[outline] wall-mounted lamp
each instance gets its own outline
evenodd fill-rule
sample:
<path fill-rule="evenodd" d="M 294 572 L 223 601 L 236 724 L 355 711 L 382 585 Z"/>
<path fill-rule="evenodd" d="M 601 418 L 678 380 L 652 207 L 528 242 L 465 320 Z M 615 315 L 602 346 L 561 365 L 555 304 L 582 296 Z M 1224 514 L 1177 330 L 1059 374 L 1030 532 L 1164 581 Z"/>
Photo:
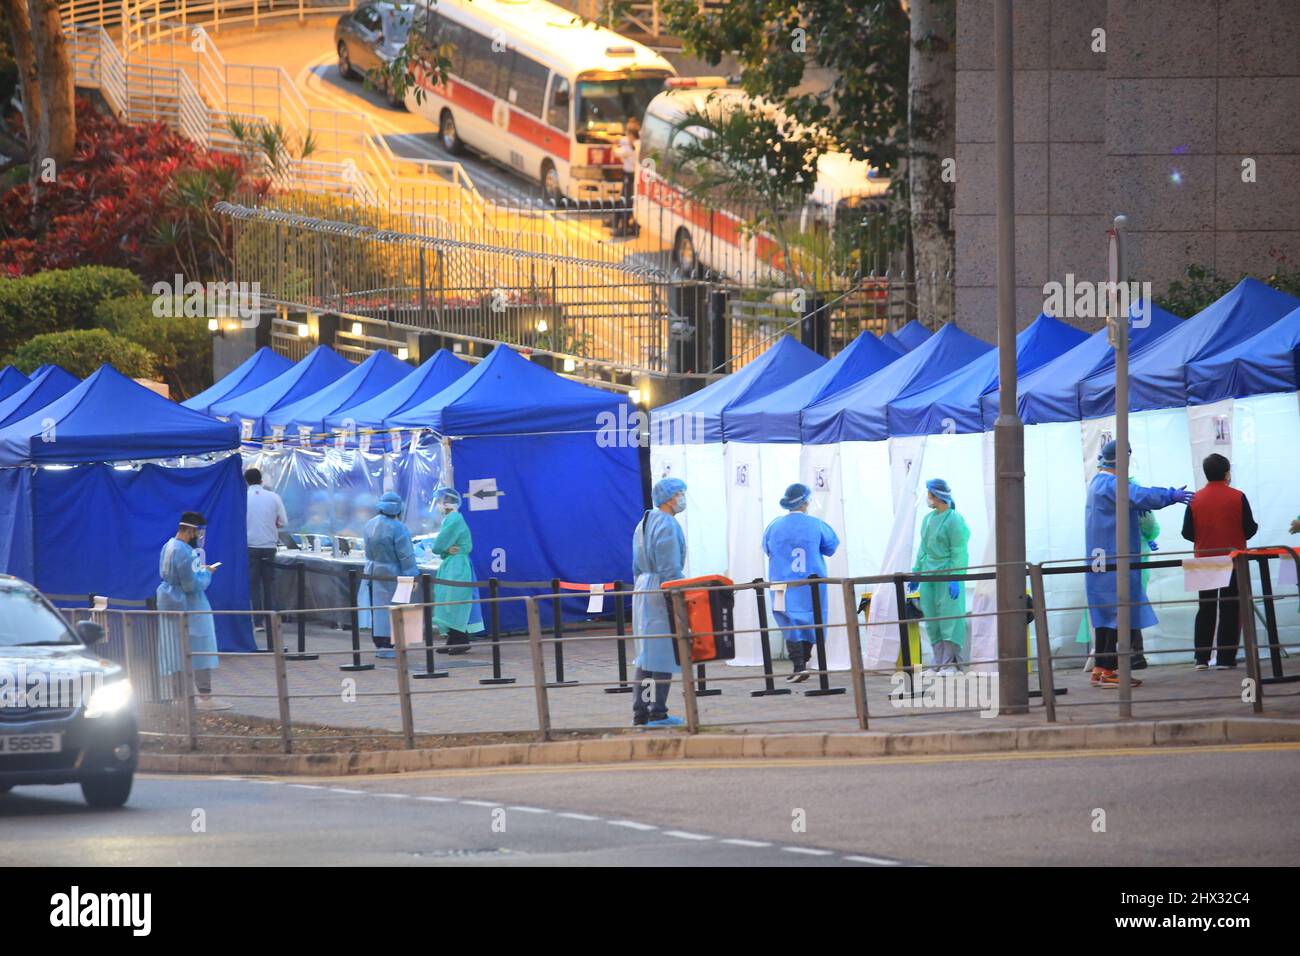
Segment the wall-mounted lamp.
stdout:
<path fill-rule="evenodd" d="M 219 320 L 215 318 L 209 318 L 207 324 L 208 331 L 214 333 L 220 331 L 219 324 Z"/>
<path fill-rule="evenodd" d="M 308 323 L 299 323 L 298 328 L 298 336 L 304 338 L 308 337 L 310 331 Z"/>
<path fill-rule="evenodd" d="M 536 325 L 536 331 L 539 333 L 544 334 L 549 330 L 549 326 L 545 318 L 541 318 Z"/>
<path fill-rule="evenodd" d="M 565 373 L 573 373 L 576 369 L 576 361 L 572 358 L 565 358 L 563 366 Z"/>
<path fill-rule="evenodd" d="M 404 346 L 398 348 L 397 353 L 398 360 L 407 361 L 409 357 L 409 349 Z"/>
<path fill-rule="evenodd" d="M 633 403 L 637 405 L 641 403 L 642 396 L 641 389 L 634 388 L 629 391 L 628 396 Z"/>
<path fill-rule="evenodd" d="M 363 328 L 362 323 L 358 321 L 354 321 L 351 326 L 351 335 L 359 337 L 363 335 Z"/>

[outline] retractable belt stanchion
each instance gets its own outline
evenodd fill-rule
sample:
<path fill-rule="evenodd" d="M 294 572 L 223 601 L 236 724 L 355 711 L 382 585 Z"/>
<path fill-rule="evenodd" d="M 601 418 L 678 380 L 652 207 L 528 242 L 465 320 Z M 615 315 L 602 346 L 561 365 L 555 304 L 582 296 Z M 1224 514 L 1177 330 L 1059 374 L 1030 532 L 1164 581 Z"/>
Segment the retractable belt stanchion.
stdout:
<path fill-rule="evenodd" d="M 492 577 L 489 581 L 489 594 L 492 599 L 490 611 L 493 677 L 478 680 L 481 685 L 507 684 L 515 683 L 517 679 L 502 677 L 502 670 L 499 641 L 500 631 L 500 617 L 499 602 L 495 599 L 499 598 L 499 580 Z"/>
<path fill-rule="evenodd" d="M 628 681 L 625 640 L 626 630 L 626 616 L 623 595 L 623 581 L 616 581 L 613 588 L 615 609 L 616 632 L 617 636 L 616 644 L 618 664 L 619 686 L 605 689 L 605 693 L 615 694 L 633 692 L 634 688 Z"/>
<path fill-rule="evenodd" d="M 815 640 L 819 661 L 819 689 L 804 692 L 804 696 L 827 696 L 843 694 L 848 690 L 844 687 L 832 688 L 829 684 L 828 662 L 826 653 L 820 590 L 820 584 L 809 584 L 811 591 Z M 808 580 L 817 581 L 817 576 L 813 575 Z"/>
<path fill-rule="evenodd" d="M 352 663 L 339 666 L 340 671 L 363 671 L 375 669 L 373 663 L 362 664 L 360 654 L 359 596 L 359 582 L 360 572 L 356 569 L 348 569 L 347 574 L 350 611 L 350 624 L 352 648 Z"/>
<path fill-rule="evenodd" d="M 423 638 L 425 646 L 426 668 L 425 672 L 418 672 L 411 675 L 414 679 L 432 679 L 449 677 L 448 671 L 438 671 L 435 664 L 433 638 L 432 603 L 432 586 L 428 574 L 421 574 L 421 599 L 423 604 L 422 623 Z"/>
<path fill-rule="evenodd" d="M 560 579 L 552 579 L 552 592 L 557 598 L 551 601 L 553 617 L 553 635 L 555 639 L 554 657 L 555 661 L 555 679 L 548 686 L 554 687 L 575 685 L 578 681 L 568 681 L 564 680 L 563 641 L 563 629 L 561 600 L 557 596 L 562 593 Z"/>
<path fill-rule="evenodd" d="M 300 562 L 298 566 L 297 589 L 297 612 L 296 616 L 297 630 L 297 653 L 285 655 L 285 660 L 298 661 L 309 661 L 318 659 L 318 655 L 308 655 L 305 651 L 305 640 L 306 618 L 305 612 L 306 602 L 306 566 Z"/>
<path fill-rule="evenodd" d="M 766 605 L 761 584 L 763 579 L 758 577 L 752 582 L 755 586 L 754 591 L 756 600 L 760 630 L 759 637 L 763 665 L 765 689 L 751 692 L 752 697 L 780 695 L 788 695 L 792 693 L 791 688 L 775 688 L 773 679 L 771 654 L 768 642 L 768 621 Z"/>

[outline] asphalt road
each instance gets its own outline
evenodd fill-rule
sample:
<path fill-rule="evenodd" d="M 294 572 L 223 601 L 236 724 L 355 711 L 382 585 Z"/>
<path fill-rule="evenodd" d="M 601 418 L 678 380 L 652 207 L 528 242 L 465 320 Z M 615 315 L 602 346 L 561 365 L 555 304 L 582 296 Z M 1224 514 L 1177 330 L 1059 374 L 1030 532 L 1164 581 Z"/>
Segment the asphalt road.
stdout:
<path fill-rule="evenodd" d="M 1297 795 L 1300 791 L 1300 744 L 1041 754 L 800 761 L 680 762 L 471 770 L 353 778 L 296 779 L 141 776 L 126 810 L 93 812 L 82 804 L 78 788 L 33 787 L 0 795 L 0 865 L 355 865 L 374 864 L 775 866 L 931 864 L 936 865 L 1293 865 L 1300 848 Z"/>

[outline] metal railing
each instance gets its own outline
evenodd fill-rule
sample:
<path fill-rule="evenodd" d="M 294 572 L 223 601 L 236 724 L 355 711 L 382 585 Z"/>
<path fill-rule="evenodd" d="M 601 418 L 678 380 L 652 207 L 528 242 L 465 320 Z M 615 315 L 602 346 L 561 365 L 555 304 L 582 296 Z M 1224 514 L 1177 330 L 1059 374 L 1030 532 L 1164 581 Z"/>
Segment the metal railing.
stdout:
<path fill-rule="evenodd" d="M 1008 614 L 1030 616 L 1025 653 L 962 660 L 963 673 L 934 675 L 913 657 L 915 616 L 888 612 L 859 622 L 864 590 L 906 603 L 905 580 L 915 579 L 921 586 L 992 581 L 998 567 L 986 566 L 937 572 L 775 582 L 766 581 L 636 592 L 617 582 L 594 585 L 547 581 L 446 582 L 421 574 L 410 605 L 372 606 L 357 599 L 367 577 L 357 567 L 343 572 L 345 606 L 213 614 L 266 620 L 267 653 L 220 653 L 221 667 L 239 666 L 241 682 L 214 686 L 214 694 L 236 701 L 239 712 L 262 716 L 268 731 L 241 738 L 274 740 L 287 753 L 301 740 L 391 737 L 410 749 L 424 736 L 444 734 L 462 694 L 497 692 L 492 711 L 509 725 L 469 727 L 463 732 L 530 733 L 545 741 L 558 732 L 619 730 L 628 722 L 606 723 L 613 702 L 604 694 L 636 693 L 648 703 L 657 683 L 678 688 L 686 732 L 737 726 L 849 723 L 863 730 L 882 720 L 912 717 L 1023 715 L 1039 708 L 1046 723 L 1057 722 L 1063 708 L 1091 714 L 1116 702 L 1103 691 L 1094 699 L 1067 699 L 1068 672 L 1089 655 L 1052 651 L 1044 576 L 1095 573 L 1093 563 L 1082 559 L 1073 564 L 1047 563 L 1022 567 L 1031 588 L 1027 606 L 933 617 L 919 625 L 960 618 L 969 626 Z M 202 726 L 196 709 L 188 613 L 113 608 L 70 612 L 98 620 L 109 634 L 99 653 L 124 665 L 141 699 L 144 732 L 197 747 L 200 739 L 227 733 Z M 1165 705 L 1224 705 L 1213 713 L 1265 710 L 1265 687 L 1300 681 L 1300 673 L 1285 673 L 1283 655 L 1300 645 L 1280 641 L 1267 575 L 1258 594 L 1251 587 L 1250 563 L 1267 559 L 1255 550 L 1235 558 L 1243 609 L 1263 609 L 1268 639 L 1260 641 L 1254 612 L 1242 614 L 1242 650 L 1251 694 L 1195 692 L 1173 696 L 1144 692 L 1136 700 L 1152 714 Z M 420 680 L 449 677 L 436 660 L 436 613 L 463 604 L 480 608 L 492 657 L 491 677 L 415 687 Z M 683 672 L 639 681 L 629 670 L 627 601 L 638 594 L 668 600 L 673 631 L 639 636 L 672 641 Z M 362 648 L 362 617 L 387 613 L 394 640 L 395 674 L 358 678 L 355 696 L 396 705 L 388 720 L 401 730 L 353 722 L 331 703 L 340 701 L 332 666 L 351 676 L 374 670 L 375 648 Z M 800 698 L 827 699 L 826 705 L 800 704 L 779 678 L 768 638 L 793 630 L 813 631 L 817 665 L 807 668 Z M 752 670 L 706 673 L 700 650 L 748 635 L 758 636 L 763 663 Z M 812 618 L 801 623 L 772 621 L 775 594 L 810 585 Z M 1028 702 L 998 700 L 998 674 L 1031 667 L 1038 678 Z M 351 635 L 350 647 L 317 635 L 308 648 L 307 621 L 334 616 Z M 600 599 L 603 624 L 566 621 L 562 604 Z M 701 628 L 687 603 L 726 596 L 713 606 L 714 626 Z M 756 626 L 736 627 L 725 607 L 754 602 Z M 846 642 L 847 664 L 830 665 L 828 634 Z M 864 628 L 896 633 L 897 648 L 873 646 Z M 469 590 L 463 600 L 432 600 L 434 584 Z M 522 610 L 523 631 L 516 637 L 500 624 L 508 609 Z M 584 698 L 594 718 L 573 717 L 573 702 L 583 689 L 601 694 Z M 328 716 L 324 723 L 295 729 L 303 709 Z M 551 697 L 563 690 L 569 723 L 557 722 Z M 1267 695 L 1288 708 L 1297 694 L 1274 688 Z M 618 655 L 593 658 L 589 648 L 613 642 Z M 502 696 L 506 691 L 531 692 L 531 703 Z M 285 624 L 296 625 L 297 647 L 290 647 Z M 935 686 L 946 680 L 953 686 L 933 700 Z M 1194 598 L 1153 603 L 1163 606 L 1196 603 Z M 1181 563 L 1166 558 L 1143 563 L 1163 567 Z M 1145 652 L 1148 656 L 1187 652 L 1179 648 Z M 1300 551 L 1280 552 L 1300 566 Z M 1264 654 L 1272 663 L 1272 676 L 1263 674 Z M 731 691 L 760 684 L 743 696 Z M 316 671 L 317 689 L 305 677 Z"/>

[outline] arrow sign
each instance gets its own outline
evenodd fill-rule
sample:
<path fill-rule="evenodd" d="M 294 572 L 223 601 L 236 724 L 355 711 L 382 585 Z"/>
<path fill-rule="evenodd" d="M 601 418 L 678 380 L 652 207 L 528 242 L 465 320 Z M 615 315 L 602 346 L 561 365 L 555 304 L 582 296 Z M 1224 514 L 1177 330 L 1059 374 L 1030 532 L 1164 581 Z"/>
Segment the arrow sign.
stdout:
<path fill-rule="evenodd" d="M 504 494 L 496 488 L 496 478 L 486 478 L 484 479 L 470 479 L 468 494 L 470 511 L 487 510 L 498 510 L 498 498 Z"/>

